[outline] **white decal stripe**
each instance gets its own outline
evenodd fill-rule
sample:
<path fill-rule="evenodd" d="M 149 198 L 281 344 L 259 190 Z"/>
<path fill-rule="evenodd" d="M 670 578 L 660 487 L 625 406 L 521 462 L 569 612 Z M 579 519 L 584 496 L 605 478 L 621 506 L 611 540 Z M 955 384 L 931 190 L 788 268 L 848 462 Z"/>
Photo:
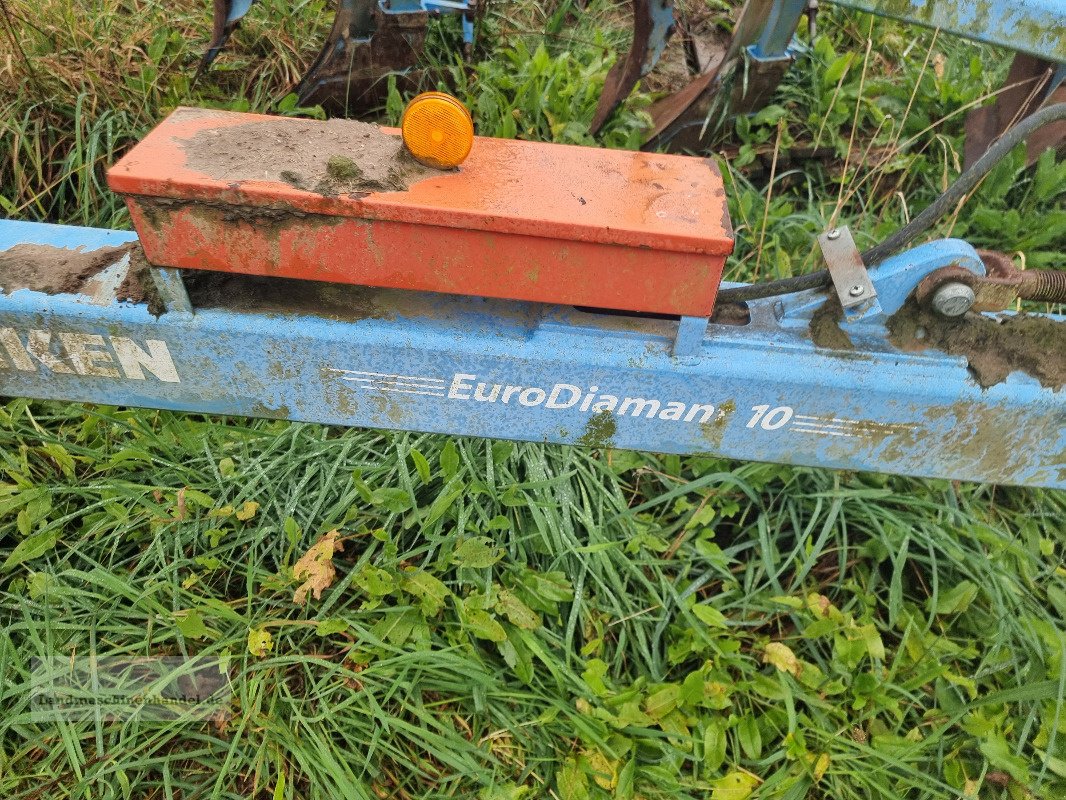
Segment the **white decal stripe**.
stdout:
<path fill-rule="evenodd" d="M 374 391 L 400 393 L 418 395 L 425 395 L 443 398 L 447 395 L 442 392 L 422 391 L 376 386 L 357 386 L 353 388 L 362 389 L 366 391 Z"/>
<path fill-rule="evenodd" d="M 821 417 L 796 414 L 795 419 L 801 424 L 808 424 L 804 421 L 810 421 L 810 423 L 829 427 L 844 428 L 857 427 L 864 430 L 888 429 L 911 430 L 916 426 L 912 424 L 898 423 L 883 423 L 872 421 L 851 420 L 831 417 Z"/>
<path fill-rule="evenodd" d="M 837 430 L 833 430 L 825 428 L 815 427 L 801 427 L 801 425 L 795 424 L 791 428 L 797 432 L 821 435 L 838 436 L 852 438 L 861 438 L 856 434 L 848 433 Z"/>
<path fill-rule="evenodd" d="M 381 379 L 361 378 L 346 376 L 341 379 L 351 383 L 363 383 L 376 386 L 385 386 L 389 387 L 400 386 L 411 388 L 441 390 L 445 387 L 421 382 Z"/>
<path fill-rule="evenodd" d="M 401 379 L 421 381 L 443 385 L 447 382 L 442 379 L 425 376 L 410 376 L 362 371 L 331 369 L 334 372 L 349 375 L 359 375 L 390 379 Z"/>

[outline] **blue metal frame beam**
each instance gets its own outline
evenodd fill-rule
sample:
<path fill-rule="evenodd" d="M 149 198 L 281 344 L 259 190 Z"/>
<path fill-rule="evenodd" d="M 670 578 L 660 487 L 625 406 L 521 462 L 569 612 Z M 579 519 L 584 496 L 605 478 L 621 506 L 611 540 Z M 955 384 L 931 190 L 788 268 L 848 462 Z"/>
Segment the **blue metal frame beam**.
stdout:
<path fill-rule="evenodd" d="M 18 396 L 301 420 L 342 425 L 681 453 L 706 453 L 747 460 L 1066 488 L 1066 391 L 1046 388 L 1020 372 L 985 390 L 975 383 L 962 358 L 939 353 L 905 354 L 877 341 L 876 327 L 857 350 L 826 350 L 811 343 L 810 326 L 778 299 L 755 302 L 749 325 L 711 325 L 693 357 L 676 358 L 670 352 L 678 323 L 500 301 L 310 284 L 256 294 L 255 283 L 232 284 L 191 313 L 179 309 L 154 317 L 145 305 L 115 302 L 114 288 L 126 272 L 128 258 L 103 271 L 81 294 L 49 295 L 24 289 L 0 295 L 0 395 Z M 0 224 L 0 251 L 25 242 L 91 250 L 134 239 L 131 234 L 7 221 Z M 881 302 L 892 304 L 891 293 L 878 288 Z M 902 271 L 921 266 L 902 257 Z"/>
<path fill-rule="evenodd" d="M 830 0 L 835 4 L 945 31 L 967 38 L 1034 55 L 1058 63 L 1066 62 L 1066 4 L 1061 0 L 970 0 L 963 2 L 948 0 Z"/>

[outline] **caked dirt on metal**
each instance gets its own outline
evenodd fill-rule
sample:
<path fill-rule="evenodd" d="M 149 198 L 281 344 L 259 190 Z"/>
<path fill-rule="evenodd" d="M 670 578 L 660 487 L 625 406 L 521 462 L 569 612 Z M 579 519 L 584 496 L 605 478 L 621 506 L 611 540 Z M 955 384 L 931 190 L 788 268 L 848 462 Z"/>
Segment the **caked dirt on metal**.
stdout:
<path fill-rule="evenodd" d="M 137 244 L 130 249 L 130 261 L 127 273 L 117 290 L 116 296 L 118 300 L 146 304 L 150 313 L 158 317 L 165 312 L 165 305 L 157 290 L 156 285 L 150 274 L 151 267 L 141 246 Z"/>
<path fill-rule="evenodd" d="M 78 293 L 88 280 L 119 261 L 123 256 L 140 248 L 134 243 L 92 250 L 70 249 L 38 244 L 23 243 L 0 253 L 0 287 L 8 294 L 21 289 L 51 294 Z"/>
<path fill-rule="evenodd" d="M 843 308 L 837 296 L 831 295 L 825 301 L 813 314 L 809 324 L 810 338 L 816 347 L 841 351 L 852 351 L 856 348 L 847 333 L 840 327 L 844 314 Z"/>
<path fill-rule="evenodd" d="M 1066 386 L 1066 325 L 1045 317 L 1020 313 L 991 317 L 983 314 L 971 313 L 955 319 L 945 318 L 910 301 L 888 321 L 890 341 L 901 350 L 915 352 L 931 348 L 966 358 L 971 372 L 983 389 L 1003 382 L 1011 372 L 1020 371 L 1037 379 L 1044 387 L 1058 390 Z"/>
<path fill-rule="evenodd" d="M 399 136 L 387 133 L 375 125 L 351 120 L 333 119 L 327 121 L 281 119 L 254 122 L 200 131 L 183 143 L 187 167 L 216 179 L 230 182 L 251 181 L 283 182 L 302 190 L 329 196 L 375 192 L 405 191 L 414 182 L 440 172 L 420 164 L 410 157 Z"/>

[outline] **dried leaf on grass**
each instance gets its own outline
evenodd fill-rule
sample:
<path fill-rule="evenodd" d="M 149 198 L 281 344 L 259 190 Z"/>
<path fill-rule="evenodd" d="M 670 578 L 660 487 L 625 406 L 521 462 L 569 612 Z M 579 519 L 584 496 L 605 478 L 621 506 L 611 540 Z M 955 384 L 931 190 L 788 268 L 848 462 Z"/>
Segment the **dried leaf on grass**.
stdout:
<path fill-rule="evenodd" d="M 336 570 L 332 560 L 335 553 L 343 551 L 343 544 L 340 540 L 340 531 L 333 530 L 320 538 L 295 564 L 293 570 L 294 579 L 304 581 L 295 591 L 293 601 L 300 606 L 305 602 L 309 592 L 313 594 L 315 599 L 320 599 L 323 591 L 332 585 L 336 577 Z"/>

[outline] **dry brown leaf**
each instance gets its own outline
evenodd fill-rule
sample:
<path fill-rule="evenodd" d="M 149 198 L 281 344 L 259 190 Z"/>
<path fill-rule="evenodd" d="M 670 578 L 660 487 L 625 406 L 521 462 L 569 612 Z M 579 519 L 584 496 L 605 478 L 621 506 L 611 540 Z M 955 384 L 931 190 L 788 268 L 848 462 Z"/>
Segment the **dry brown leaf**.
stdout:
<path fill-rule="evenodd" d="M 293 570 L 294 579 L 304 581 L 295 591 L 293 601 L 301 606 L 305 601 L 309 592 L 313 593 L 315 599 L 320 599 L 323 590 L 331 586 L 337 576 L 332 560 L 334 553 L 343 551 L 343 545 L 339 538 L 341 532 L 334 530 L 321 537 L 295 564 Z"/>

